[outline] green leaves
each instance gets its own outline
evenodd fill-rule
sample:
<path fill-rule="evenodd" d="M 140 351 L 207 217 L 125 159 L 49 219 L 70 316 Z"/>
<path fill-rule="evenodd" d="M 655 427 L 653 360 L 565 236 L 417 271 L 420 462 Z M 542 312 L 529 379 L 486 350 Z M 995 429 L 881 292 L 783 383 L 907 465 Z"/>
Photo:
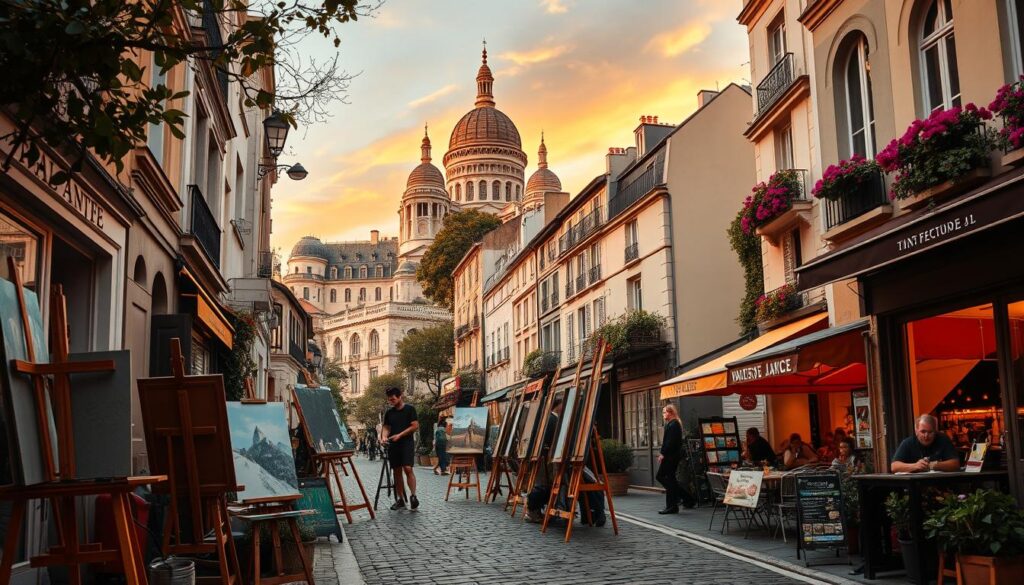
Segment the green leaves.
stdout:
<path fill-rule="evenodd" d="M 1016 501 L 1012 496 L 993 490 L 979 490 L 971 494 L 963 495 L 949 494 L 942 501 L 942 505 L 929 515 L 923 526 L 927 537 L 935 539 L 943 550 L 965 554 L 974 554 L 998 556 L 1011 556 L 1024 554 L 1024 512 L 1017 508 Z"/>
<path fill-rule="evenodd" d="M 453 273 L 456 267 L 471 246 L 487 233 L 500 226 L 501 222 L 496 216 L 471 209 L 446 216 L 444 226 L 424 255 L 417 271 L 417 279 L 423 287 L 424 294 L 434 302 L 451 310 L 454 302 Z"/>

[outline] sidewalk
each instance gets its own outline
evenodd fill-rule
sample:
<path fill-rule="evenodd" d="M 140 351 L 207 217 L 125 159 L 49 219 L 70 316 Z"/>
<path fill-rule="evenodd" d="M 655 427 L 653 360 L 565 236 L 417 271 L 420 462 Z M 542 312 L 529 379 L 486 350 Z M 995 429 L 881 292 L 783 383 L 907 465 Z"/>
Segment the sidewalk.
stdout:
<path fill-rule="evenodd" d="M 708 505 L 690 510 L 682 509 L 678 515 L 661 515 L 656 512 L 664 507 L 664 494 L 631 489 L 628 496 L 614 498 L 615 510 L 624 521 L 635 520 L 645 524 L 658 526 L 674 533 L 680 533 L 693 539 L 718 546 L 767 563 L 818 576 L 826 575 L 835 582 L 859 583 L 875 585 L 906 585 L 907 581 L 901 577 L 867 580 L 860 576 L 849 575 L 851 569 L 860 564 L 860 557 L 854 557 L 851 565 L 845 553 L 837 559 L 830 551 L 810 551 L 810 573 L 804 566 L 804 560 L 796 557 L 795 533 L 791 532 L 787 535 L 788 543 L 784 543 L 781 536 L 773 539 L 764 529 L 752 529 L 749 538 L 744 538 L 742 528 L 730 520 L 729 530 L 724 534 L 720 533 L 723 514 L 721 509 L 716 516 L 713 530 L 708 529 L 713 509 Z"/>

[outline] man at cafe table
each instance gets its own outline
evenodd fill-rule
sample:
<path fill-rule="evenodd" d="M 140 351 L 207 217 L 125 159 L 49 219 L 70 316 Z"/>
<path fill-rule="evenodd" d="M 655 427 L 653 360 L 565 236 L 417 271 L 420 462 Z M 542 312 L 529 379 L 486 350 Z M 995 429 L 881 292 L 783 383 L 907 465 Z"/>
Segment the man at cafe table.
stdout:
<path fill-rule="evenodd" d="M 936 418 L 928 414 L 922 414 L 915 420 L 915 435 L 907 438 L 901 442 L 894 455 L 890 467 L 891 471 L 895 473 L 911 473 L 933 471 L 955 472 L 960 470 L 960 460 L 950 439 L 943 433 L 939 432 Z"/>

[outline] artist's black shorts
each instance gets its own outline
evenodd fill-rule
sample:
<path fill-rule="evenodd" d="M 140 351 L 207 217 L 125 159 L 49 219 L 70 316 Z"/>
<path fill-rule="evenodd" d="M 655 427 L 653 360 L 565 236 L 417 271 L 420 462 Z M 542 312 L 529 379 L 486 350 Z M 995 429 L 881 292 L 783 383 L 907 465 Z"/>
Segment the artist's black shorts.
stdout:
<path fill-rule="evenodd" d="M 414 442 L 410 440 L 404 441 L 388 445 L 388 452 L 389 462 L 392 469 L 400 467 L 412 467 L 414 464 Z"/>

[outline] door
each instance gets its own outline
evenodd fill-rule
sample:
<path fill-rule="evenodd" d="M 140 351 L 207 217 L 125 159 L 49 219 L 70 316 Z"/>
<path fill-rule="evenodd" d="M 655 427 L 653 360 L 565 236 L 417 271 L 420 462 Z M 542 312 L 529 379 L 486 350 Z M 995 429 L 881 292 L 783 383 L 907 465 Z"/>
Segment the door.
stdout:
<path fill-rule="evenodd" d="M 192 315 L 184 313 L 174 314 L 155 315 L 151 316 L 149 371 L 149 376 L 171 376 L 170 355 L 170 343 L 172 338 L 178 338 L 181 343 L 181 350 L 185 360 L 184 368 L 186 373 L 191 372 L 192 364 Z"/>
<path fill-rule="evenodd" d="M 132 396 L 131 403 L 132 431 L 131 436 L 133 473 L 144 474 L 148 467 L 146 455 L 146 447 L 136 381 L 137 377 L 149 371 L 150 316 L 152 304 L 151 294 L 145 287 L 145 279 L 129 280 L 127 290 L 127 308 L 125 318 L 125 335 L 124 346 L 131 351 L 131 371 L 139 374 L 132 376 Z"/>
<path fill-rule="evenodd" d="M 633 466 L 630 470 L 630 482 L 635 485 L 656 486 L 655 478 L 657 471 L 657 456 L 660 450 L 662 429 L 661 405 L 658 389 L 646 389 L 640 391 L 624 394 L 622 398 L 623 408 L 625 443 L 632 448 L 634 456 Z"/>

